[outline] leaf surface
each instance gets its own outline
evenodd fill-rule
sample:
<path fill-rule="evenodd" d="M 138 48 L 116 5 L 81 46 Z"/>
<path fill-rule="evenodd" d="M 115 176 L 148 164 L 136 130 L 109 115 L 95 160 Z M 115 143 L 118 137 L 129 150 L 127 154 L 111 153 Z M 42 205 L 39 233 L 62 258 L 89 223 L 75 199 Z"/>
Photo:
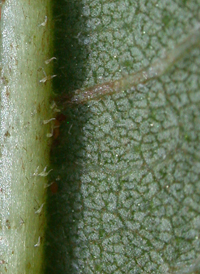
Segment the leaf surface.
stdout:
<path fill-rule="evenodd" d="M 192 273 L 195 269 L 195 261 L 200 251 L 199 233 L 200 229 L 199 207 L 200 195 L 200 79 L 199 81 L 200 50 L 197 44 L 164 74 L 146 82 L 109 96 L 103 96 L 98 100 L 88 101 L 84 104 L 68 106 L 65 112 L 67 122 L 62 126 L 58 144 L 52 151 L 52 160 L 54 164 L 54 174 L 52 178 L 58 180 L 59 191 L 49 198 L 49 208 L 53 217 L 49 221 L 49 239 L 51 246 L 49 253 L 51 260 L 47 269 L 53 273 L 161 273 Z M 81 2 L 63 4 L 62 9 L 58 7 L 57 28 L 59 50 L 56 53 L 60 61 L 57 69 L 61 72 L 57 84 L 64 94 L 70 93 L 77 88 L 85 88 L 116 79 L 140 71 L 162 57 L 165 52 L 174 52 L 178 44 L 189 36 L 198 24 L 200 1 L 127 1 L 109 1 L 85 0 Z"/>

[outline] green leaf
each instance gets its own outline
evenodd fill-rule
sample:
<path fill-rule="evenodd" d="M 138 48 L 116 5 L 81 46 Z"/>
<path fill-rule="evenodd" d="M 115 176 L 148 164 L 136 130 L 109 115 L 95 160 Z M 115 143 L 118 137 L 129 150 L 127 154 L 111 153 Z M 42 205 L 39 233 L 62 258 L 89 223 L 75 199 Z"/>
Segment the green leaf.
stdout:
<path fill-rule="evenodd" d="M 59 140 L 52 153 L 55 170 L 53 179 L 58 179 L 59 192 L 49 198 L 49 207 L 51 214 L 49 221 L 49 238 L 51 249 L 48 248 L 50 259 L 47 273 L 74 273 L 173 273 L 180 270 L 182 274 L 196 271 L 194 260 L 198 257 L 200 250 L 199 234 L 200 230 L 199 206 L 200 196 L 200 149 L 199 145 L 200 131 L 200 85 L 199 78 L 200 50 L 198 44 L 161 76 L 144 83 L 142 82 L 133 87 L 110 96 L 101 96 L 99 100 L 87 101 L 83 104 L 72 106 L 61 103 L 61 107 L 66 108 L 65 112 L 67 123 L 63 124 Z M 59 48 L 55 53 L 60 60 L 57 69 L 61 77 L 57 81 L 58 90 L 63 90 L 63 96 L 71 97 L 74 89 L 91 87 L 98 84 L 119 79 L 125 75 L 134 74 L 153 64 L 155 60 L 162 60 L 164 53 L 174 54 L 178 44 L 185 40 L 198 25 L 199 17 L 199 1 L 96 1 L 86 0 L 81 2 L 63 2 L 57 9 L 57 44 Z"/>

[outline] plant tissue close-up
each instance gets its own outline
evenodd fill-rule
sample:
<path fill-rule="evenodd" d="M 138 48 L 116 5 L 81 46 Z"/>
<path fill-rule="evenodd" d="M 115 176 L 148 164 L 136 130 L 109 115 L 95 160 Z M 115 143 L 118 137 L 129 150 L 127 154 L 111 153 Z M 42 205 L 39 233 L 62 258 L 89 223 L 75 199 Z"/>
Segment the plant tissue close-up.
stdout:
<path fill-rule="evenodd" d="M 0 273 L 93 274 L 122 274 L 169 274 L 200 273 L 200 0 L 116 0 L 44 1 L 6 0 L 2 2 L 1 21 L 1 156 L 0 199 L 1 203 L 0 228 Z"/>

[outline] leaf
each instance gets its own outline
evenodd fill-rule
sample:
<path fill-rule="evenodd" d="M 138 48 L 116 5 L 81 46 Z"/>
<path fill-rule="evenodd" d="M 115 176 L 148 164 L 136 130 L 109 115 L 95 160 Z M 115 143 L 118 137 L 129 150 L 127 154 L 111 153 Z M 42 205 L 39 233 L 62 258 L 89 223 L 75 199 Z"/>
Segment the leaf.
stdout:
<path fill-rule="evenodd" d="M 200 84 L 199 80 L 200 48 L 196 46 L 166 72 L 156 78 L 115 94 L 74 106 L 60 104 L 65 109 L 66 121 L 61 128 L 61 134 L 52 151 L 52 160 L 54 167 L 53 180 L 58 179 L 58 192 L 49 197 L 49 221 L 48 240 L 51 248 L 48 247 L 49 262 L 47 268 L 47 273 L 134 273 L 190 273 L 199 270 L 197 257 L 200 251 L 199 233 L 200 229 L 199 207 L 200 195 L 200 148 L 199 144 L 200 132 Z M 58 15 L 56 27 L 58 48 L 55 55 L 60 60 L 56 72 L 59 76 L 56 83 L 58 91 L 63 90 L 62 96 L 73 96 L 73 89 L 86 88 L 142 71 L 157 60 L 161 60 L 164 52 L 174 53 L 180 43 L 189 37 L 199 23 L 199 1 L 97 1 L 85 0 L 81 2 L 64 2 L 56 7 Z"/>

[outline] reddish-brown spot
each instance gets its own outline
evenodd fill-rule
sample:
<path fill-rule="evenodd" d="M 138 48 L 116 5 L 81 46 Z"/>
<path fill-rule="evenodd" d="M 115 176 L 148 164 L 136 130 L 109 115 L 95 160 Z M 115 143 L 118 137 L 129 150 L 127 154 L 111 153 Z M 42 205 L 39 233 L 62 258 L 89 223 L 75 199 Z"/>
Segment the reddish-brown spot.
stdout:
<path fill-rule="evenodd" d="M 50 187 L 51 192 L 52 194 L 56 194 L 58 191 L 58 184 L 55 182 L 53 182 Z"/>
<path fill-rule="evenodd" d="M 9 131 L 7 131 L 4 135 L 5 137 L 9 137 L 10 135 Z"/>
<path fill-rule="evenodd" d="M 6 226 L 9 230 L 11 227 L 10 222 L 7 218 L 6 222 Z"/>
<path fill-rule="evenodd" d="M 9 97 L 10 95 L 10 93 L 8 87 L 6 87 L 6 96 Z"/>
<path fill-rule="evenodd" d="M 57 116 L 56 120 L 60 121 L 61 122 L 65 121 L 67 119 L 66 115 L 65 115 L 61 113 Z"/>

